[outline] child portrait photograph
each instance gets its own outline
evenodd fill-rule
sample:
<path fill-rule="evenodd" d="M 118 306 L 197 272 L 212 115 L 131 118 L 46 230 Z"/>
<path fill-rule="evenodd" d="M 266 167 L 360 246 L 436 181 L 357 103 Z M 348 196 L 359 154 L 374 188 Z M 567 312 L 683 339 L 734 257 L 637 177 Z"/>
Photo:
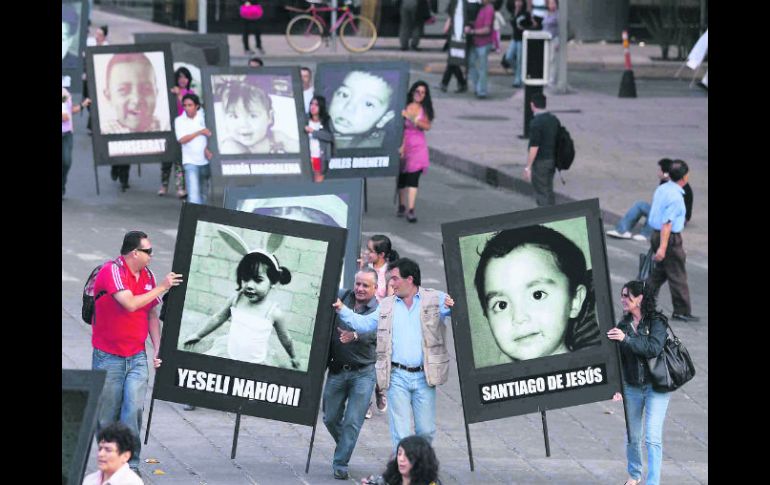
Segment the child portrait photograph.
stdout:
<path fill-rule="evenodd" d="M 213 111 L 217 127 L 217 137 L 219 153 L 223 155 L 246 154 L 299 154 L 298 121 L 295 108 L 293 87 L 290 76 L 264 75 L 253 75 L 215 75 L 211 77 L 213 97 Z"/>
<path fill-rule="evenodd" d="M 404 118 L 400 115 L 406 104 L 409 76 L 408 64 L 401 61 L 389 62 L 319 63 L 315 79 L 315 93 L 324 96 L 326 100 L 330 127 L 334 137 L 334 151 L 328 174 L 331 178 L 338 177 L 383 176 L 396 174 L 398 170 L 399 152 L 404 126 Z M 363 163 L 346 165 L 334 161 L 345 157 L 358 158 Z M 385 159 L 386 164 L 372 164 L 371 161 Z"/>
<path fill-rule="evenodd" d="M 297 66 L 264 67 L 258 70 L 248 67 L 204 67 L 202 71 L 203 94 L 206 100 L 206 125 L 213 132 L 208 144 L 212 152 L 212 182 L 218 198 L 227 186 L 252 186 L 278 179 L 289 181 L 308 180 L 311 176 L 308 137 L 304 129 L 303 103 L 300 72 Z"/>
<path fill-rule="evenodd" d="M 303 371 L 307 369 L 315 318 L 316 308 L 305 303 L 318 298 L 326 248 L 326 242 L 303 240 L 281 235 L 224 226 L 207 222 L 197 224 L 196 235 L 178 344 L 178 349 L 244 362 Z"/>
<path fill-rule="evenodd" d="M 458 299 L 452 322 L 466 422 L 478 422 L 609 399 L 620 386 L 619 357 L 617 350 L 603 335 L 614 326 L 605 244 L 597 198 L 565 204 L 442 224 L 442 230 L 448 290 Z M 592 375 L 578 384 L 575 375 Z M 525 387 L 523 383 L 539 383 L 539 387 Z"/>
<path fill-rule="evenodd" d="M 143 52 L 134 52 L 93 54 L 96 102 L 99 113 L 100 134 L 104 135 L 171 131 L 171 119 L 169 111 L 169 92 L 164 55 L 162 51 L 153 51 Z"/>
<path fill-rule="evenodd" d="M 197 204 L 185 204 L 182 208 L 172 268 L 185 276 L 182 284 L 171 292 L 164 306 L 165 314 L 161 344 L 162 365 L 157 373 L 152 398 L 302 424 L 314 423 L 317 416 L 329 347 L 333 310 L 330 304 L 338 290 L 347 229 Z M 202 380 L 197 385 L 194 376 Z"/>

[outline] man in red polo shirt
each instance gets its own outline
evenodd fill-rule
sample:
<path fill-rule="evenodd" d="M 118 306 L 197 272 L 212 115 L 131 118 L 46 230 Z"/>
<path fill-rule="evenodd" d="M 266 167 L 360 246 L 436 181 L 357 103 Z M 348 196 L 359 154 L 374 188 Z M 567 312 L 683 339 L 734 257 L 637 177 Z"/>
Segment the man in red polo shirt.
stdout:
<path fill-rule="evenodd" d="M 145 349 L 145 343 L 149 333 L 154 350 L 154 367 L 160 367 L 161 361 L 157 356 L 160 348 L 160 323 L 156 306 L 161 302 L 161 295 L 173 286 L 180 285 L 182 275 L 170 272 L 158 286 L 153 274 L 148 267 L 152 254 L 152 246 L 146 233 L 139 231 L 130 231 L 124 237 L 120 257 L 102 267 L 96 278 L 94 289 L 94 295 L 104 294 L 96 300 L 92 340 L 93 351 L 92 368 L 107 371 L 97 425 L 97 432 L 113 422 L 120 421 L 129 427 L 139 440 L 144 402 L 149 374 Z M 140 445 L 129 461 L 129 466 L 138 473 Z"/>

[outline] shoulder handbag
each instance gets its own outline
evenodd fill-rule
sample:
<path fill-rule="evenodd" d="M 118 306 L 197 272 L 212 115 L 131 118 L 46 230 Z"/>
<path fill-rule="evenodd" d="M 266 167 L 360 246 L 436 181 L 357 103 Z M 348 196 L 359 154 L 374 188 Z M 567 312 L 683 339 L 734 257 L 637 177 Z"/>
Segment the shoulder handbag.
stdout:
<path fill-rule="evenodd" d="M 639 254 L 639 269 L 637 277 L 637 280 L 642 281 L 646 281 L 651 275 L 657 262 L 654 259 L 655 252 L 651 247 L 646 254 Z"/>
<path fill-rule="evenodd" d="M 257 20 L 261 18 L 263 14 L 263 7 L 258 4 L 252 4 L 248 5 L 243 3 L 240 8 L 240 17 L 247 20 Z"/>
<path fill-rule="evenodd" d="M 670 392 L 677 389 L 692 379 L 696 373 L 694 365 L 688 351 L 684 345 L 674 333 L 667 321 L 664 317 L 663 320 L 667 328 L 667 338 L 660 355 L 648 360 L 653 389 L 659 392 Z"/>

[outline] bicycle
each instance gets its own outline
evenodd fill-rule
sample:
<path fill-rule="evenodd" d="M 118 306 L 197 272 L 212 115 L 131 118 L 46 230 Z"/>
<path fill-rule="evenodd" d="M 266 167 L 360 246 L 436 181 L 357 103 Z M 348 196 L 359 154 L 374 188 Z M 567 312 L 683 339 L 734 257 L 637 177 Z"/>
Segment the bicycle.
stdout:
<path fill-rule="evenodd" d="M 317 7 L 312 3 L 306 10 L 290 6 L 284 6 L 287 10 L 303 14 L 292 19 L 287 26 L 285 35 L 290 46 L 295 50 L 301 53 L 309 53 L 318 49 L 324 39 L 328 40 L 327 25 L 324 19 L 317 13 L 335 11 L 334 7 Z M 349 6 L 345 5 L 335 9 L 342 14 L 329 31 L 335 31 L 339 28 L 340 38 L 345 48 L 351 52 L 358 53 L 367 51 L 375 44 L 377 37 L 376 27 L 368 18 L 353 14 Z"/>

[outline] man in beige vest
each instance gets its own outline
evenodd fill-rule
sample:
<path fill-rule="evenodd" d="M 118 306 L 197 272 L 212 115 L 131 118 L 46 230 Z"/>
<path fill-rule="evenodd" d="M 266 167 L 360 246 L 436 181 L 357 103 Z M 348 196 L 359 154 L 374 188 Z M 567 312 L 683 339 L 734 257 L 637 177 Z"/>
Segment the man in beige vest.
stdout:
<path fill-rule="evenodd" d="M 435 386 L 447 381 L 450 359 L 446 345 L 444 317 L 450 315 L 454 300 L 448 295 L 440 291 L 421 287 L 420 269 L 417 263 L 407 258 L 402 258 L 389 264 L 388 278 L 394 290 L 394 295 L 384 298 L 380 303 L 378 310 L 367 315 L 356 314 L 338 299 L 334 305 L 340 319 L 359 333 L 377 331 L 376 358 L 375 368 L 378 386 L 387 391 L 390 432 L 395 451 L 401 439 L 412 434 L 410 424 L 413 416 L 415 424 L 415 433 L 431 441 L 435 434 Z"/>

